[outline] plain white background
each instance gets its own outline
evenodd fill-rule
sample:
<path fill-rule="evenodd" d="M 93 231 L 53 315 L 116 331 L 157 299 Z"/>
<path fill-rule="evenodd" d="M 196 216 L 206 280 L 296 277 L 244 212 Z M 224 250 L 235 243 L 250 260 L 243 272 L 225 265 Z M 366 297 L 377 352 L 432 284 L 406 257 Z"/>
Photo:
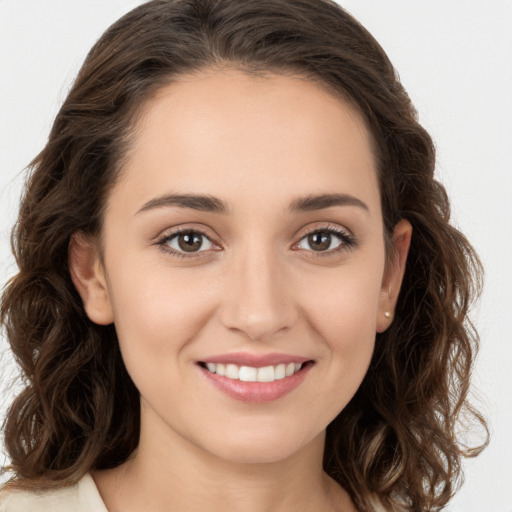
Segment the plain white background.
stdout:
<path fill-rule="evenodd" d="M 445 184 L 451 197 L 454 223 L 467 234 L 486 266 L 486 285 L 482 299 L 472 315 L 481 334 L 481 348 L 474 379 L 481 407 L 491 423 L 492 439 L 489 447 L 479 458 L 465 462 L 466 483 L 447 509 L 452 512 L 512 512 L 512 502 L 509 486 L 512 481 L 512 439 L 510 434 L 512 422 L 512 340 L 510 334 L 512 275 L 512 211 L 510 198 L 512 183 L 512 0 L 386 0 L 339 0 L 342 4 L 368 28 L 388 53 L 419 112 L 420 120 L 434 138 L 438 152 L 438 177 Z M 87 51 L 104 30 L 118 17 L 142 2 L 130 0 L 0 0 L 0 286 L 16 271 L 9 247 L 9 231 L 15 219 L 22 182 L 22 170 L 44 145 L 53 119 Z M 5 339 L 0 336 L 0 420 L 11 397 L 7 384 L 15 373 L 15 366 L 6 349 Z M 6 460 L 0 448 L 0 464 Z"/>

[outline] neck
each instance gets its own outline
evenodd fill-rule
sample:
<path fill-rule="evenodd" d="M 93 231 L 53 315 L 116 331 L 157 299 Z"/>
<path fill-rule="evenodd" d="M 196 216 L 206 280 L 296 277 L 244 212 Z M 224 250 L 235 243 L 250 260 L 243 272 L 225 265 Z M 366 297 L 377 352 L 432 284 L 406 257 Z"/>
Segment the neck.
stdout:
<path fill-rule="evenodd" d="M 155 425 L 146 425 L 143 421 L 138 449 L 127 462 L 111 470 L 94 472 L 93 476 L 109 512 L 129 512 L 137 510 L 151 510 L 156 512 L 174 510 L 222 512 L 226 510 L 250 512 L 327 511 L 355 511 L 347 493 L 322 470 L 322 462 L 325 437 L 324 432 L 291 456 L 281 460 L 255 463 L 226 460 L 204 450 L 178 434 L 167 429 L 164 437 L 155 431 Z"/>

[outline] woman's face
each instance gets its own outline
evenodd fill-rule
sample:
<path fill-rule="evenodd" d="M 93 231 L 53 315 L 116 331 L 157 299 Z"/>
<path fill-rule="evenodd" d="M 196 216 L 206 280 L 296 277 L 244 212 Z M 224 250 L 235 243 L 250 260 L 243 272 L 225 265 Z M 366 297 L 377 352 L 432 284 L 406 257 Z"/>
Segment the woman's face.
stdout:
<path fill-rule="evenodd" d="M 213 455 L 239 462 L 270 462 L 287 457 L 322 436 L 328 423 L 344 408 L 359 387 L 371 360 L 376 334 L 390 324 L 384 312 L 393 310 L 401 273 L 392 264 L 386 272 L 383 226 L 377 176 L 368 133 L 359 115 L 344 102 L 325 93 L 317 85 L 295 78 L 275 75 L 255 79 L 233 69 L 184 77 L 178 82 L 165 87 L 146 105 L 120 178 L 108 199 L 103 232 L 103 264 L 97 258 L 87 279 L 79 281 L 85 270 L 72 271 L 91 319 L 99 324 L 114 321 L 125 365 L 142 398 L 142 439 L 154 436 L 188 442 Z"/>

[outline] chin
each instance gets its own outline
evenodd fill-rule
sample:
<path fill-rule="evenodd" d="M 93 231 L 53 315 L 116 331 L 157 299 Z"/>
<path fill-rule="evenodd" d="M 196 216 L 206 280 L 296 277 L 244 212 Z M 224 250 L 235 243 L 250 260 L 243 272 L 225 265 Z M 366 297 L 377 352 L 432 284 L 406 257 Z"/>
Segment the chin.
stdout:
<path fill-rule="evenodd" d="M 303 451 L 307 451 L 316 440 L 321 443 L 321 450 L 323 450 L 323 444 L 324 436 L 313 435 L 308 436 L 303 433 L 294 434 L 285 428 L 263 428 L 256 431 L 247 431 L 240 433 L 228 432 L 229 438 L 224 437 L 220 439 L 212 439 L 208 451 L 218 457 L 230 462 L 240 464 L 268 464 L 283 461 Z"/>

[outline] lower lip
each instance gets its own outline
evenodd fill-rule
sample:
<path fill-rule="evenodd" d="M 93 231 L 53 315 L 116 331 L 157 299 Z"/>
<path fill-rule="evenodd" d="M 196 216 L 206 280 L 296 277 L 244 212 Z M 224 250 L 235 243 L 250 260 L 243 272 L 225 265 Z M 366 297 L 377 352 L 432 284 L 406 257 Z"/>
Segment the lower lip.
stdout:
<path fill-rule="evenodd" d="M 289 393 L 300 385 L 313 365 L 310 361 L 296 373 L 291 376 L 269 382 L 248 382 L 232 379 L 212 373 L 202 366 L 198 366 L 202 372 L 209 381 L 220 390 L 232 398 L 243 402 L 259 404 L 266 403 L 279 399 Z"/>

